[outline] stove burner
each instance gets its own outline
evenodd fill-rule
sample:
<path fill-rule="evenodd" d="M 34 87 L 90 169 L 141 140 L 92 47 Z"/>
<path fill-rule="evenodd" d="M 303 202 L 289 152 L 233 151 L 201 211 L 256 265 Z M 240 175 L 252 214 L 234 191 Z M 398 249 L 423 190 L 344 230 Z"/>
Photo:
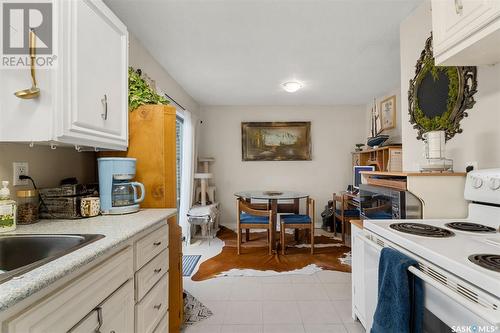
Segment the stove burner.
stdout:
<path fill-rule="evenodd" d="M 473 263 L 478 265 L 482 267 L 496 272 L 500 272 L 500 255 L 490 254 L 473 254 L 468 257 L 469 260 Z"/>
<path fill-rule="evenodd" d="M 405 233 L 421 236 L 440 238 L 449 237 L 455 236 L 453 232 L 446 229 L 441 228 L 421 223 L 394 223 L 389 226 L 393 229 Z"/>
<path fill-rule="evenodd" d="M 462 231 L 474 232 L 483 233 L 496 233 L 496 229 L 491 227 L 479 224 L 466 222 L 454 222 L 450 223 L 447 223 L 446 226 L 450 228 Z"/>

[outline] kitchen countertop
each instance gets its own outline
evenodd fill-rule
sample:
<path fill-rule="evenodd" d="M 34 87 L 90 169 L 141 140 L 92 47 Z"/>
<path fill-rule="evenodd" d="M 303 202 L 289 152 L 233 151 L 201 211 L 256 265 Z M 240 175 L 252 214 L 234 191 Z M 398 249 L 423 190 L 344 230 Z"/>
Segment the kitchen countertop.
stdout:
<path fill-rule="evenodd" d="M 349 224 L 350 223 L 356 226 L 361 229 L 363 229 L 364 225 L 363 220 L 349 220 Z"/>
<path fill-rule="evenodd" d="M 33 225 L 19 225 L 15 231 L 6 233 L 0 235 L 19 234 L 101 234 L 105 237 L 66 255 L 49 262 L 26 273 L 0 284 L 0 312 L 14 305 L 85 265 L 102 256 L 139 233 L 176 214 L 176 209 L 144 209 L 137 213 L 125 215 L 103 216 L 78 220 L 43 220 Z"/>

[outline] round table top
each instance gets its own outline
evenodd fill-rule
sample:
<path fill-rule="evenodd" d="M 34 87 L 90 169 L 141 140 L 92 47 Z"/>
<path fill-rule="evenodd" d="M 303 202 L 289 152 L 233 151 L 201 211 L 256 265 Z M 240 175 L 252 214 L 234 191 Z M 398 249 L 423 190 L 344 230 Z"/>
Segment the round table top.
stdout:
<path fill-rule="evenodd" d="M 297 192 L 291 191 L 244 191 L 235 193 L 235 196 L 242 198 L 249 199 L 253 199 L 270 200 L 274 199 L 279 200 L 300 199 L 309 197 L 309 195 L 304 193 Z"/>

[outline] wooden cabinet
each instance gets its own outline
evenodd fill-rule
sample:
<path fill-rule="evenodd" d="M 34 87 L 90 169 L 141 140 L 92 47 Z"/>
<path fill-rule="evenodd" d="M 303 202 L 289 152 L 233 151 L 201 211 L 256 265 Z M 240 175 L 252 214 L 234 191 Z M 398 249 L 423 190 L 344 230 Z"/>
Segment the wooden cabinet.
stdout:
<path fill-rule="evenodd" d="M 148 193 L 141 207 L 148 208 L 175 208 L 177 204 L 176 177 L 176 110 L 173 106 L 155 105 L 144 105 L 130 112 L 129 125 L 130 134 L 128 152 L 106 152 L 100 153 L 101 156 L 114 157 L 132 157 L 137 159 L 136 180 L 144 184 Z M 168 219 L 169 254 L 169 332 L 179 332 L 183 317 L 182 251 L 182 231 L 175 217 Z"/>
<path fill-rule="evenodd" d="M 368 149 L 361 151 L 352 153 L 352 160 L 353 166 L 374 166 L 376 171 L 401 171 L 402 167 L 402 146 L 386 146 L 373 149 Z"/>
<path fill-rule="evenodd" d="M 364 231 L 355 224 L 351 224 L 351 238 L 352 260 L 352 313 L 353 319 L 357 319 L 365 326 L 365 304 L 364 296 L 365 298 L 364 277 L 364 243 L 362 239 Z"/>
<path fill-rule="evenodd" d="M 459 66 L 492 64 L 500 61 L 500 21 L 500 0 L 432 0 L 433 51 L 437 65 L 454 65 Z"/>
<path fill-rule="evenodd" d="M 12 94 L 29 83 L 29 71 L 22 69 L 2 69 L 0 77 L 0 110 L 2 117 L 0 128 L 0 141 L 9 142 L 50 143 L 54 145 L 73 145 L 79 147 L 90 147 L 125 150 L 128 143 L 128 33 L 126 27 L 101 0 L 83 0 L 79 1 L 53 1 L 55 54 L 57 59 L 52 68 L 36 68 L 41 95 L 35 100 L 20 100 Z"/>

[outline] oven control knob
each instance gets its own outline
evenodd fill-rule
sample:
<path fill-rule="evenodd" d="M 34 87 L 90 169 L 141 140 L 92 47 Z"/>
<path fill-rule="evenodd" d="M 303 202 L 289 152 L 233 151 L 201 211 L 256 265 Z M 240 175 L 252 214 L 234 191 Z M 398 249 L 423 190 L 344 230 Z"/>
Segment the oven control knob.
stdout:
<path fill-rule="evenodd" d="M 489 182 L 489 186 L 491 190 L 496 190 L 500 189 L 500 178 L 491 178 Z"/>
<path fill-rule="evenodd" d="M 481 188 L 483 184 L 483 180 L 482 179 L 477 177 L 473 177 L 472 180 L 472 184 L 473 188 L 477 189 Z"/>

